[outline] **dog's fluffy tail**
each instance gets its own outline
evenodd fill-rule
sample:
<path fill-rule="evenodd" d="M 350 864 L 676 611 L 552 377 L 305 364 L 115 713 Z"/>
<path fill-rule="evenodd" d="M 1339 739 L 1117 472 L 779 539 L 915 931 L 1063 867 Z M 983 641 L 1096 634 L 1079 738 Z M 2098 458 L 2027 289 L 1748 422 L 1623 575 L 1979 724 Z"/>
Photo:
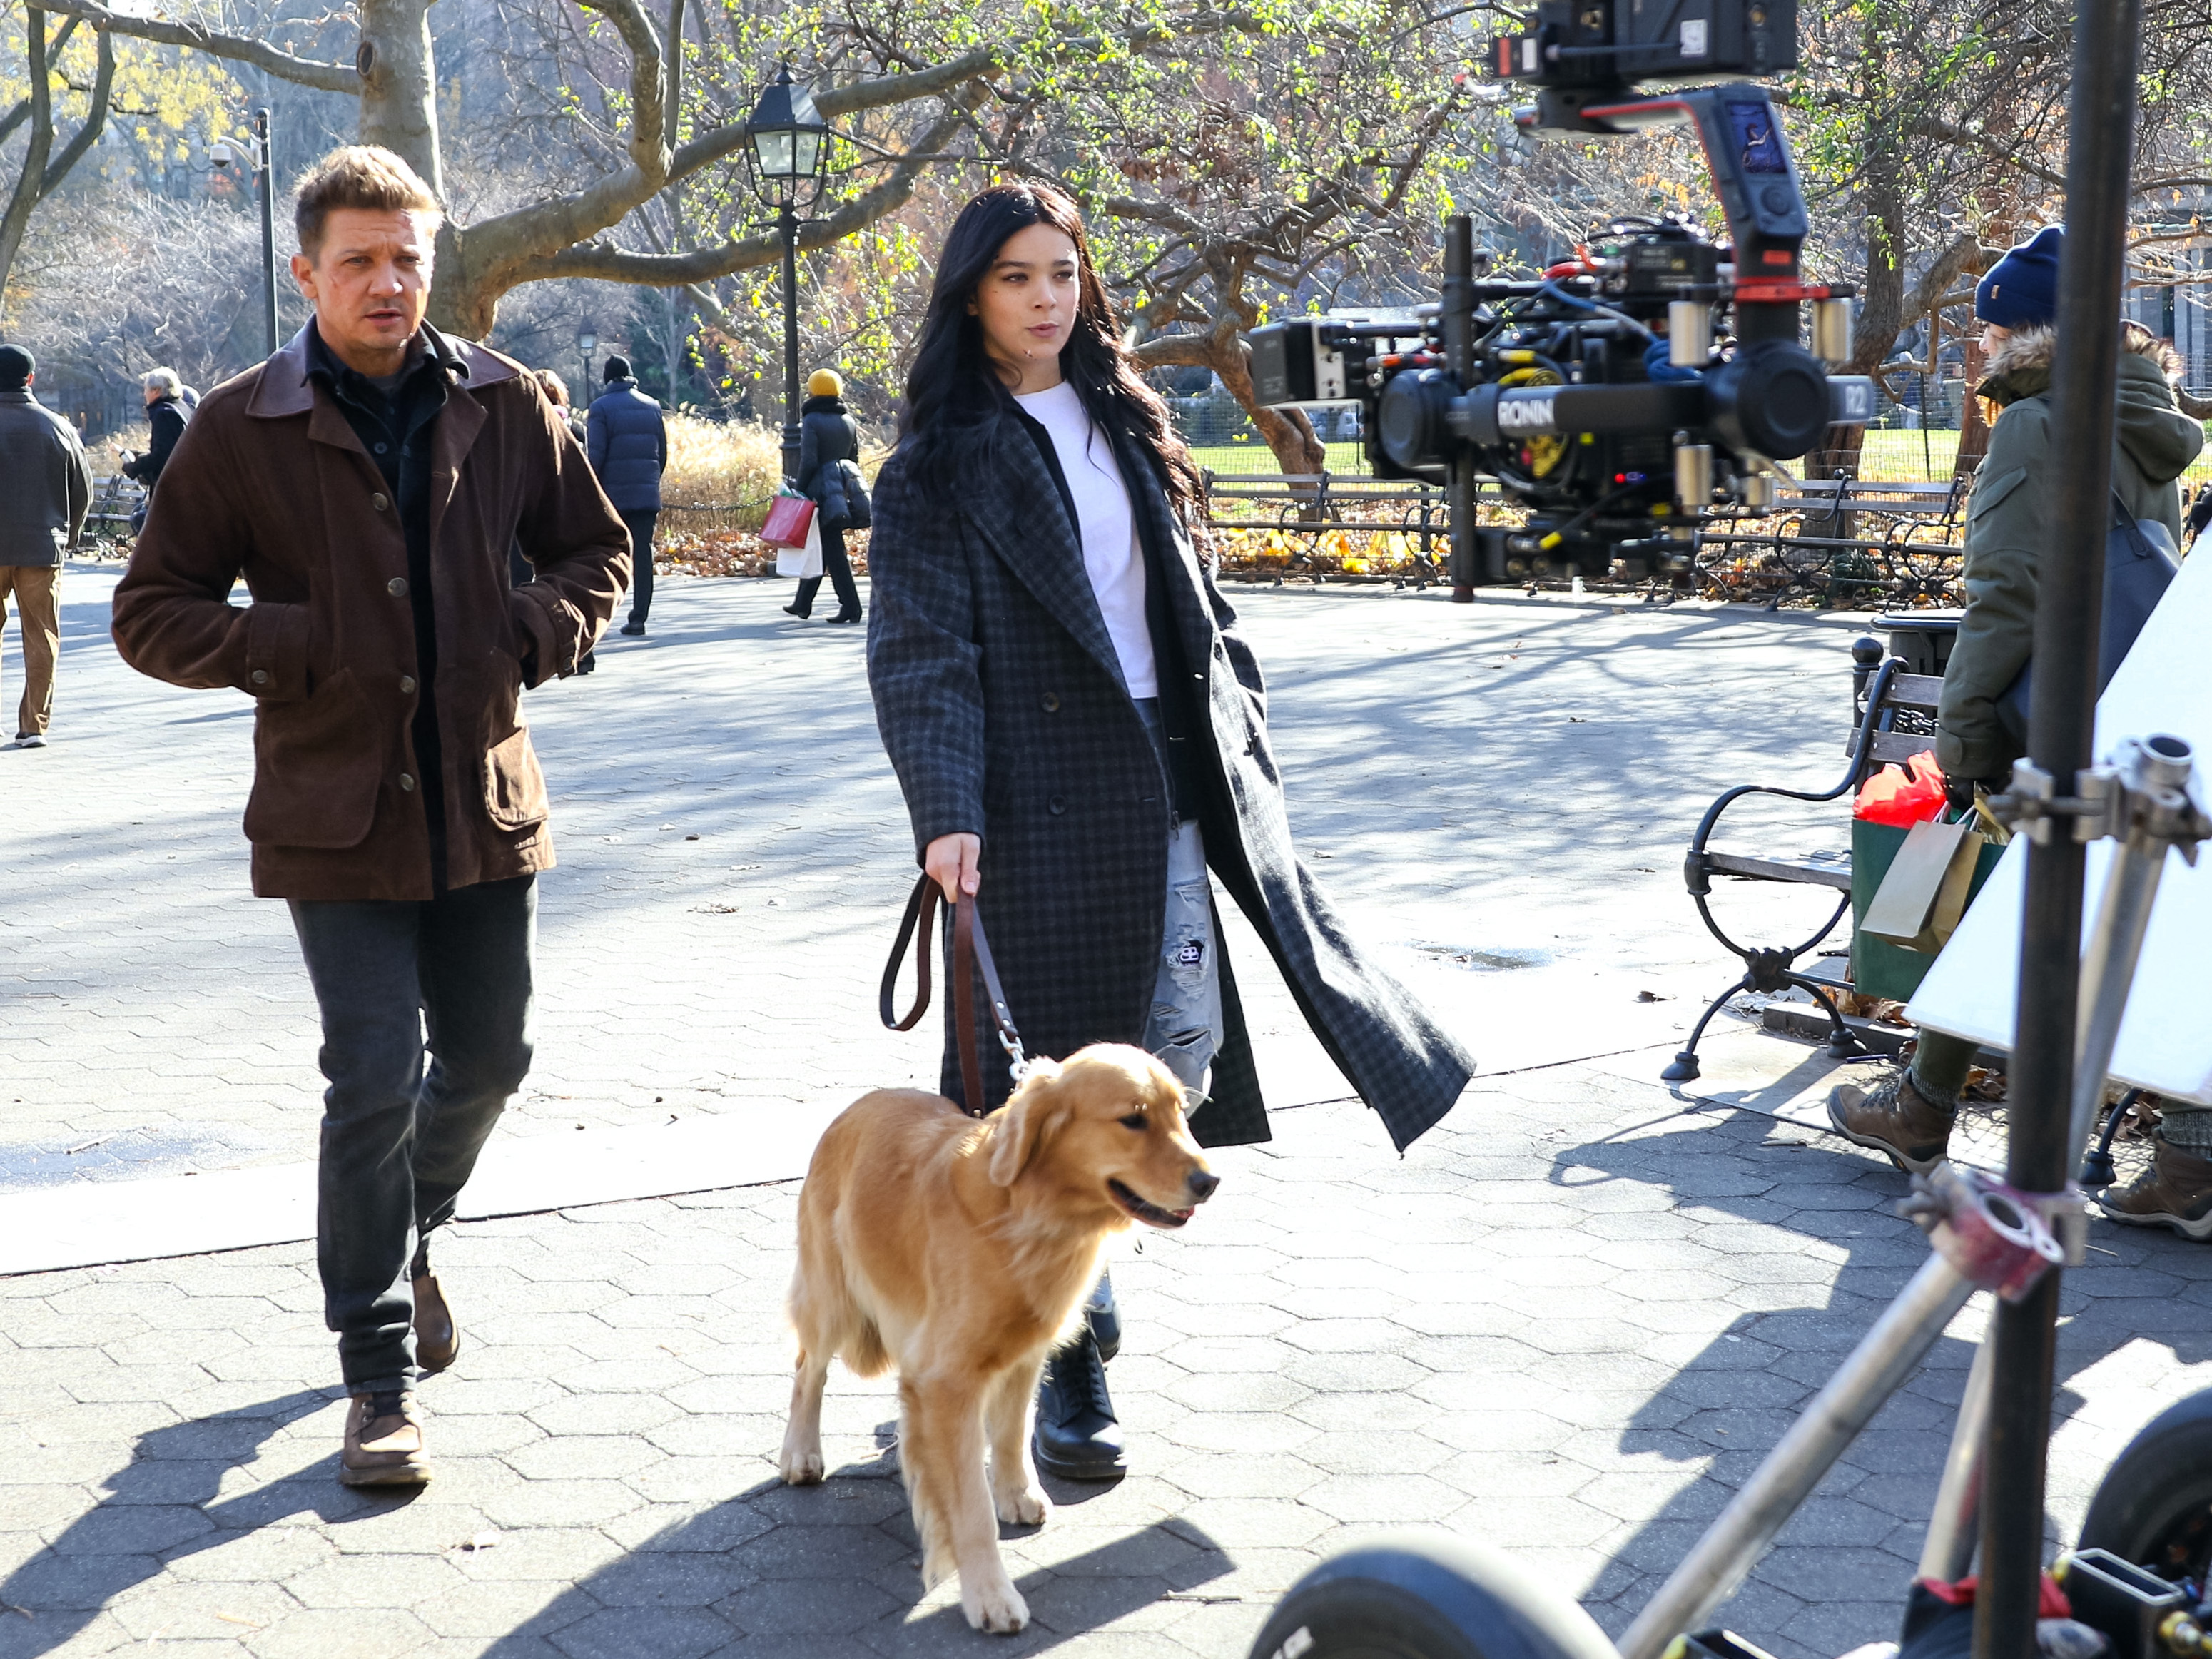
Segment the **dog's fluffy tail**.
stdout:
<path fill-rule="evenodd" d="M 878 1328 L 873 1321 L 862 1316 L 858 1318 L 841 1351 L 842 1356 L 849 1370 L 860 1377 L 872 1377 L 882 1374 L 890 1367 L 891 1360 Z"/>
<path fill-rule="evenodd" d="M 891 1358 L 879 1329 L 830 1265 L 809 1261 L 808 1238 L 802 1233 L 801 1263 L 791 1285 L 787 1304 L 788 1316 L 804 1351 L 842 1358 L 849 1370 L 860 1377 L 878 1376 L 891 1367 Z"/>

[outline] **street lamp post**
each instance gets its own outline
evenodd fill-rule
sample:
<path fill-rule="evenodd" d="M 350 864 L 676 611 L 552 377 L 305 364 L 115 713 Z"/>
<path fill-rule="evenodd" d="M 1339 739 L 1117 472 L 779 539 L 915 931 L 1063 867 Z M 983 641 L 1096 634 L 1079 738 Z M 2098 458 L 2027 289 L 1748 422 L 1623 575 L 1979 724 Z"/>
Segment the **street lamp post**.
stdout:
<path fill-rule="evenodd" d="M 583 357 L 584 368 L 583 381 L 580 390 L 586 404 L 590 402 L 593 355 L 599 340 L 593 325 L 586 323 L 580 326 L 576 337 L 576 343 Z"/>
<path fill-rule="evenodd" d="M 255 111 L 251 155 L 246 155 L 228 141 L 217 141 L 210 147 L 210 160 L 217 169 L 227 169 L 237 162 L 246 162 L 258 195 L 261 224 L 264 276 L 262 295 L 266 354 L 273 356 L 278 346 L 277 294 L 273 222 L 273 188 L 269 110 L 265 107 Z"/>
<path fill-rule="evenodd" d="M 270 111 L 265 106 L 255 112 L 254 128 L 257 152 L 256 179 L 258 190 L 263 253 L 264 267 L 264 329 L 268 355 L 274 356 L 278 348 L 277 286 L 273 222 L 273 183 Z"/>
<path fill-rule="evenodd" d="M 809 87 L 793 81 L 787 64 L 763 94 L 745 125 L 746 152 L 758 195 L 777 210 L 779 233 L 782 240 L 785 312 L 785 420 L 782 436 L 783 471 L 787 480 L 795 481 L 800 448 L 799 349 L 797 299 L 797 240 L 801 217 L 819 196 L 829 127 L 816 110 Z"/>

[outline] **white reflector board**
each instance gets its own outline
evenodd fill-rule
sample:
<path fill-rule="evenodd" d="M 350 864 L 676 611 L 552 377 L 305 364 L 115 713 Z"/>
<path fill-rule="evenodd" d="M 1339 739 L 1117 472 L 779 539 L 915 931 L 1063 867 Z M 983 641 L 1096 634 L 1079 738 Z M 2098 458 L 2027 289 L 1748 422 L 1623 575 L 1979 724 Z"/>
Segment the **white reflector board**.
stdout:
<path fill-rule="evenodd" d="M 2207 843 L 2192 869 L 2170 851 L 2111 1069 L 2112 1079 L 2179 1098 L 2212 1105 L 2212 843 Z M 2102 761 L 2125 738 L 2163 732 L 2180 736 L 2195 748 L 2198 765 L 2191 790 L 2202 805 L 2212 784 L 2212 557 L 2187 562 L 2099 702 L 2094 754 Z M 1905 1011 L 1911 1022 L 2008 1052 L 2013 1045 L 2027 842 L 2016 836 Z M 2089 939 L 2117 844 L 2106 839 L 2087 848 L 2083 939 Z"/>

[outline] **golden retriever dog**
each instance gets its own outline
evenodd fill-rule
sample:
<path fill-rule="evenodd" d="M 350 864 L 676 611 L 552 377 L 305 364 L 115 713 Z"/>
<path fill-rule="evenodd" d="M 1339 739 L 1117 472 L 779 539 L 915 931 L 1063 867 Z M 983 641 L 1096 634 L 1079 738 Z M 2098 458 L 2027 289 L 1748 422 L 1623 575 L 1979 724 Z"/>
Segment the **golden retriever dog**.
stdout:
<path fill-rule="evenodd" d="M 1155 1058 L 1134 1047 L 1098 1044 L 1060 1062 L 1037 1060 L 1006 1105 L 978 1121 L 943 1097 L 917 1090 L 867 1094 L 831 1123 L 813 1155 L 799 1200 L 799 1261 L 787 1304 L 800 1347 L 780 1474 L 789 1485 L 822 1481 L 821 1398 L 833 1355 L 862 1377 L 897 1367 L 902 1417 L 900 1459 L 922 1547 L 926 1587 L 957 1570 L 963 1611 L 971 1626 L 1006 1634 L 1024 1629 L 1029 1612 L 999 1556 L 997 1523 L 1039 1524 L 1050 1511 L 1030 1455 L 1031 1414 L 1043 1360 L 1078 1322 L 1109 1238 L 1135 1221 L 1179 1229 L 1219 1184 L 1185 1126 L 1181 1085 Z"/>

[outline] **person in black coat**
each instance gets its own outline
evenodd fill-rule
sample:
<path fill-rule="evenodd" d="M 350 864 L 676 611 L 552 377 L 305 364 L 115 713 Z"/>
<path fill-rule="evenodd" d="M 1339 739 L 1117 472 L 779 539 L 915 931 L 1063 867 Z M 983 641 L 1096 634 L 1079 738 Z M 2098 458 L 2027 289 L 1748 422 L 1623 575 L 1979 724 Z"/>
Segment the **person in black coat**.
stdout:
<path fill-rule="evenodd" d="M 663 410 L 658 402 L 639 390 L 627 358 L 617 354 L 608 356 L 604 373 L 605 388 L 587 411 L 587 458 L 609 499 L 629 530 L 633 552 L 632 606 L 621 634 L 633 637 L 644 636 L 653 595 L 653 537 L 661 502 L 660 479 L 668 461 L 668 446 Z"/>
<path fill-rule="evenodd" d="M 842 380 L 836 372 L 825 368 L 814 371 L 807 384 L 808 397 L 802 405 L 801 449 L 796 483 L 817 505 L 823 568 L 837 595 L 840 608 L 830 622 L 842 624 L 859 623 L 863 613 L 844 542 L 844 532 L 851 525 L 841 465 L 859 462 L 860 431 L 842 401 Z M 787 613 L 802 620 L 809 618 L 822 577 L 800 578 L 794 602 L 784 608 Z"/>
<path fill-rule="evenodd" d="M 878 477 L 873 507 L 869 669 L 879 730 L 908 805 L 919 862 L 945 889 L 976 902 L 1028 1050 L 1060 1058 L 1093 1041 L 1134 1042 L 1157 1053 L 1192 1092 L 1194 1134 L 1214 1146 L 1268 1138 L 1248 1033 L 1215 912 L 1209 869 L 1253 925 L 1322 1046 L 1401 1149 L 1453 1108 L 1475 1066 L 1466 1048 L 1358 947 L 1295 853 L 1267 726 L 1265 678 L 1191 538 L 1199 511 L 1197 470 L 1126 350 L 1072 202 L 1046 186 L 1006 184 L 985 191 L 963 210 L 946 242 L 908 386 L 900 443 Z M 1039 1395 L 1035 1452 L 1046 1469 L 1072 1478 L 1110 1479 L 1122 1468 L 1121 1438 L 1102 1369 L 1120 1327 L 1103 1284 L 1088 1329 L 1053 1358 Z M 1011 1086 L 1006 1059 L 980 1018 L 974 1036 L 984 1066 L 984 1109 L 1002 1103 Z M 941 1090 L 963 1098 L 949 994 Z"/>
<path fill-rule="evenodd" d="M 159 367 L 142 377 L 149 432 L 149 450 L 120 467 L 123 474 L 146 487 L 148 497 L 132 514 L 133 532 L 141 527 L 155 485 L 190 416 L 190 407 L 183 401 L 184 386 L 174 370 Z"/>

